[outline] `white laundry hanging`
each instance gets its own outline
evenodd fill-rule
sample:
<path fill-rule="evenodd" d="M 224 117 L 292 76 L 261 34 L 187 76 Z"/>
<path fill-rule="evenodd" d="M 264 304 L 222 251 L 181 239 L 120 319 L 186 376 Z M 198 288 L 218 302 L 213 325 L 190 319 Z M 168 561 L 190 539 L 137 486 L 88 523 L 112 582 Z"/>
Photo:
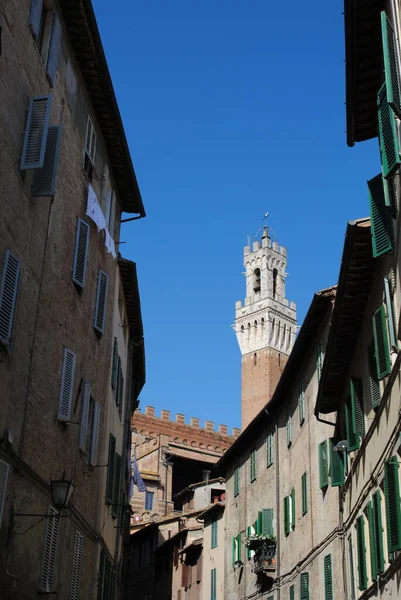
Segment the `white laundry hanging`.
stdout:
<path fill-rule="evenodd" d="M 114 241 L 107 228 L 105 230 L 105 245 L 107 249 L 108 253 L 112 253 L 113 258 L 116 258 L 115 244 Z"/>
<path fill-rule="evenodd" d="M 93 221 L 97 225 L 98 231 L 106 229 L 106 221 L 99 203 L 95 192 L 91 184 L 89 182 L 88 194 L 87 209 L 86 213 Z"/>

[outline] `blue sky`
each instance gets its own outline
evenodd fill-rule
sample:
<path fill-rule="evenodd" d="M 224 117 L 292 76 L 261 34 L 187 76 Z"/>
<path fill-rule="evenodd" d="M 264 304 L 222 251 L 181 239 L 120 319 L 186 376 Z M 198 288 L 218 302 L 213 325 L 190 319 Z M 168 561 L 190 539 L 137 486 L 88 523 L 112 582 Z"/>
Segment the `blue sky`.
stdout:
<path fill-rule="evenodd" d="M 347 220 L 368 215 L 366 180 L 380 172 L 377 139 L 348 149 L 345 137 L 345 77 L 342 2 L 297 2 L 275 3 L 264 0 L 205 0 L 201 3 L 181 0 L 120 0 L 117 11 L 105 0 L 93 2 L 147 215 L 146 219 L 122 226 L 122 255 L 137 262 L 141 293 L 147 357 L 147 383 L 141 395 L 141 406 L 150 405 L 161 408 L 234 427 L 240 425 L 240 354 L 233 329 L 235 301 L 244 298 L 243 251 L 248 232 L 253 236 L 262 223 L 264 212 L 269 211 L 269 222 L 280 243 L 288 248 L 287 298 L 296 302 L 300 324 L 316 290 L 332 285 L 337 280 Z"/>

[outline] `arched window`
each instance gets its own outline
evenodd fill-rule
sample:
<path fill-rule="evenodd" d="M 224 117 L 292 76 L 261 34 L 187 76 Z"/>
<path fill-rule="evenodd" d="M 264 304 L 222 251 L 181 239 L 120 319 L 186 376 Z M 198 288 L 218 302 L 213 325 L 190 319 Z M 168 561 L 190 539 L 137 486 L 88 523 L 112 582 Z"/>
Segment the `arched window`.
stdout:
<path fill-rule="evenodd" d="M 291 340 L 291 327 L 288 332 L 287 346 L 286 347 L 287 351 L 288 351 L 290 346 Z"/>
<path fill-rule="evenodd" d="M 257 364 L 257 355 L 258 354 L 254 353 L 253 362 L 254 362 L 254 366 L 258 365 Z"/>
<path fill-rule="evenodd" d="M 270 342 L 272 342 L 274 334 L 275 324 L 275 319 L 273 318 L 272 322 L 270 338 Z"/>
<path fill-rule="evenodd" d="M 255 293 L 260 292 L 261 286 L 261 275 L 260 268 L 256 268 L 254 271 L 253 276 L 253 289 Z"/>
<path fill-rule="evenodd" d="M 277 297 L 276 296 L 277 290 L 277 278 L 278 272 L 276 268 L 274 268 L 273 271 L 273 298 Z"/>

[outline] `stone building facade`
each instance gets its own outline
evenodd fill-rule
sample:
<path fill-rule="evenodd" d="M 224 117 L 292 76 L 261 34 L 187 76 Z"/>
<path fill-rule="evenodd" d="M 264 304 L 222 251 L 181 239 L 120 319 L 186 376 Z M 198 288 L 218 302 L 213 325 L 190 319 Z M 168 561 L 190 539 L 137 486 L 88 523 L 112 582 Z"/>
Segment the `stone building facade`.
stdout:
<path fill-rule="evenodd" d="M 271 239 L 270 229 L 265 225 L 260 241 L 256 240 L 251 247 L 247 245 L 244 250 L 244 260 L 246 284 L 246 295 L 245 302 L 237 301 L 236 307 L 235 329 L 242 356 L 242 392 L 241 396 L 242 428 L 244 429 L 271 397 L 283 370 L 294 343 L 296 334 L 296 305 L 286 298 L 285 288 L 287 259 L 287 250 Z"/>
<path fill-rule="evenodd" d="M 115 325 L 115 307 L 121 275 L 115 249 L 120 239 L 121 212 L 145 214 L 90 0 L 16 0 L 12 2 L 0 1 L 1 50 L 0 65 L 0 117 L 2 174 L 0 180 L 0 422 L 0 597 L 5 598 L 113 598 L 119 583 L 119 551 L 103 538 L 99 507 L 106 499 L 99 496 L 106 473 L 104 458 L 115 400 L 109 393 Z M 123 406 L 143 384 L 143 372 L 132 370 L 128 350 L 130 336 L 138 332 L 128 324 L 126 350 L 121 366 Z M 49 480 L 71 481 L 74 487 L 68 507 L 59 513 L 53 502 Z M 124 291 L 122 302 L 131 320 L 140 320 L 140 305 Z M 113 487 L 119 492 L 128 475 L 125 461 L 119 482 L 114 476 Z"/>

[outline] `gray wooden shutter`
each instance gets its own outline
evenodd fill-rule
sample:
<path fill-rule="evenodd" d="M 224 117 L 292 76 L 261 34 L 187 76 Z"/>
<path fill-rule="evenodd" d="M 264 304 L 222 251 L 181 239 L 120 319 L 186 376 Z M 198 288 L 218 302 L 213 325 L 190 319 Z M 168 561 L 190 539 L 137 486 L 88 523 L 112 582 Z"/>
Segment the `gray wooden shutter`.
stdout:
<path fill-rule="evenodd" d="M 56 177 L 58 165 L 61 137 L 62 127 L 60 126 L 49 126 L 48 131 L 47 140 L 43 168 L 35 170 L 33 184 L 31 192 L 31 196 L 50 196 L 55 194 Z"/>
<path fill-rule="evenodd" d="M 54 507 L 49 506 L 48 514 L 51 515 L 47 520 L 42 567 L 40 582 L 41 589 L 46 592 L 51 592 L 53 589 L 54 569 L 56 557 L 59 526 L 59 521 L 56 517 L 57 511 Z"/>
<path fill-rule="evenodd" d="M 82 409 L 80 429 L 79 444 L 79 449 L 84 452 L 86 451 L 87 441 L 88 436 L 89 414 L 90 401 L 91 391 L 91 387 L 88 383 L 84 383 L 82 398 Z"/>
<path fill-rule="evenodd" d="M 37 40 L 39 35 L 40 29 L 42 12 L 43 4 L 43 0 L 32 0 L 30 9 L 29 24 L 30 28 L 35 39 Z"/>
<path fill-rule="evenodd" d="M 262 532 L 261 530 L 262 535 L 266 535 L 272 537 L 274 533 L 273 530 L 273 510 L 274 509 L 271 508 L 267 509 L 262 509 L 262 528 L 261 526 Z"/>
<path fill-rule="evenodd" d="M 0 526 L 1 528 L 2 518 L 6 495 L 8 476 L 9 470 L 9 465 L 1 459 L 0 462 Z"/>
<path fill-rule="evenodd" d="M 99 269 L 97 290 L 95 311 L 94 322 L 94 328 L 100 333 L 104 333 L 106 310 L 107 303 L 108 283 L 108 275 Z"/>
<path fill-rule="evenodd" d="M 57 14 L 58 13 L 54 13 L 53 18 L 51 35 L 49 52 L 47 64 L 47 76 L 51 86 L 53 87 L 55 80 L 58 63 L 60 48 L 61 36 L 62 30 L 60 20 Z"/>
<path fill-rule="evenodd" d="M 8 249 L 7 249 L 0 287 L 0 340 L 8 346 L 10 346 L 18 288 L 20 273 L 20 263 Z"/>
<path fill-rule="evenodd" d="M 69 421 L 71 409 L 73 389 L 76 358 L 75 353 L 65 347 L 63 361 L 61 382 L 58 413 L 57 418 L 64 421 Z"/>
<path fill-rule="evenodd" d="M 87 223 L 80 218 L 78 218 L 74 253 L 73 266 L 72 281 L 81 288 L 84 288 L 85 281 L 87 258 L 89 243 L 90 228 L 88 223 Z"/>
<path fill-rule="evenodd" d="M 31 98 L 29 106 L 22 153 L 20 168 L 22 170 L 42 168 L 44 164 L 45 151 L 51 110 L 52 97 L 50 96 L 36 97 Z"/>
<path fill-rule="evenodd" d="M 95 400 L 94 405 L 93 419 L 91 444 L 90 455 L 90 464 L 95 467 L 97 463 L 97 454 L 99 434 L 100 418 L 100 404 Z"/>
<path fill-rule="evenodd" d="M 80 596 L 80 580 L 82 560 L 83 547 L 83 543 L 84 539 L 82 534 L 78 531 L 76 531 L 74 547 L 73 563 L 72 568 L 71 583 L 71 587 L 70 600 L 79 600 Z"/>

